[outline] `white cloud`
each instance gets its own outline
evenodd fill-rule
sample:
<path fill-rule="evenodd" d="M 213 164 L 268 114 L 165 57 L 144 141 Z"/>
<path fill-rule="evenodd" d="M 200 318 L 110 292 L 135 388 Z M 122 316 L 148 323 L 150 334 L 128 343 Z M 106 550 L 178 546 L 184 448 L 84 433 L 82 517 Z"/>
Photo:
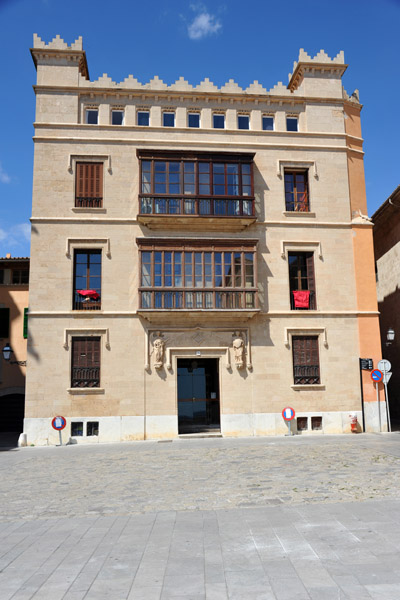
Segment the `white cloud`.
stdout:
<path fill-rule="evenodd" d="M 187 27 L 189 38 L 193 40 L 199 40 L 214 34 L 217 34 L 222 27 L 220 20 L 214 15 L 209 13 L 203 4 L 198 4 L 196 5 L 191 5 L 191 9 L 196 12 L 198 12 L 194 19 Z"/>
<path fill-rule="evenodd" d="M 29 248 L 31 229 L 29 222 L 12 225 L 9 229 L 0 228 L 0 239 L 1 245 L 0 254 L 2 257 L 5 253 L 10 252 L 15 256 L 24 256 L 29 254 Z"/>
<path fill-rule="evenodd" d="M 0 182 L 3 183 L 7 184 L 11 182 L 11 178 L 10 177 L 3 169 L 1 163 L 0 164 Z"/>

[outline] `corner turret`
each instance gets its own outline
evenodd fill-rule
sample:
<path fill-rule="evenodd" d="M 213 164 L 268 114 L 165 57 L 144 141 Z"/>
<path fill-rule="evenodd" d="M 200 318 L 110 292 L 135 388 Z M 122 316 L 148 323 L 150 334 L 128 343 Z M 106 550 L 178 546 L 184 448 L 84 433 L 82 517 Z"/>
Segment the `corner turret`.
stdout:
<path fill-rule="evenodd" d="M 296 89 L 302 95 L 312 97 L 318 97 L 341 98 L 343 94 L 342 89 L 341 79 L 348 65 L 345 63 L 343 51 L 339 52 L 336 57 L 330 58 L 323 49 L 312 59 L 304 49 L 300 49 L 298 62 L 294 62 L 293 73 L 289 73 L 289 82 L 288 87 L 293 93 Z"/>
<path fill-rule="evenodd" d="M 37 85 L 78 85 L 80 75 L 89 80 L 89 73 L 86 59 L 86 55 L 82 48 L 82 37 L 80 37 L 73 43 L 69 46 L 58 34 L 53 40 L 47 44 L 36 34 L 34 34 L 33 41 L 33 48 L 31 48 L 31 53 L 37 72 Z"/>

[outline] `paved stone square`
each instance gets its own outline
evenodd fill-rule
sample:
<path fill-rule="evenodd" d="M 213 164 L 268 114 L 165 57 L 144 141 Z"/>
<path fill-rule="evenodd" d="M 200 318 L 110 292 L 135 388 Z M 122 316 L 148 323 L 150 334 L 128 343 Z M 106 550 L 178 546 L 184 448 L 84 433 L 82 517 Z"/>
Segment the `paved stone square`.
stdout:
<path fill-rule="evenodd" d="M 1 483 L 0 548 L 0 600 L 70 600 L 87 599 L 132 600 L 201 599 L 332 600 L 400 600 L 400 434 L 379 435 L 327 436 L 297 436 L 292 438 L 200 439 L 103 445 L 16 449 L 0 452 Z"/>

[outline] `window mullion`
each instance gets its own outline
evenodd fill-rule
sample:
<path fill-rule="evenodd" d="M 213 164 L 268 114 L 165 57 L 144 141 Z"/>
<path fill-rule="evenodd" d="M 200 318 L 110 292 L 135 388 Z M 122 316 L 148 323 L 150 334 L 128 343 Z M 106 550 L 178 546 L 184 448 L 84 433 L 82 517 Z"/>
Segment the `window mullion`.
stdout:
<path fill-rule="evenodd" d="M 87 252 L 86 257 L 86 289 L 90 289 L 90 254 L 91 253 Z"/>
<path fill-rule="evenodd" d="M 196 287 L 196 282 L 195 263 L 195 251 L 192 251 L 192 289 L 195 289 Z"/>
<path fill-rule="evenodd" d="M 243 196 L 242 177 L 242 163 L 240 162 L 238 163 L 239 177 L 239 195 L 241 199 L 240 201 L 239 210 L 239 214 L 242 215 L 243 215 Z"/>
<path fill-rule="evenodd" d="M 184 187 L 184 161 L 182 160 L 180 161 L 179 176 L 179 182 L 180 180 L 179 190 L 181 197 L 179 201 L 180 203 L 180 210 L 181 214 L 184 214 L 185 210 L 185 206 Z"/>
<path fill-rule="evenodd" d="M 224 189 L 224 195 L 226 196 L 228 192 L 228 184 L 227 180 L 228 176 L 227 171 L 227 163 L 224 163 L 224 182 L 225 180 Z"/>
<path fill-rule="evenodd" d="M 155 285 L 155 252 L 154 248 L 151 252 L 151 287 L 153 288 L 151 292 L 151 307 L 154 308 L 155 304 L 155 293 L 154 289 Z"/>
<path fill-rule="evenodd" d="M 213 174 L 214 176 L 213 169 L 213 162 L 211 159 L 209 162 L 210 168 L 209 166 L 210 172 L 210 192 L 212 205 L 212 209 L 211 213 L 214 214 L 214 206 L 215 202 L 214 197 L 214 189 Z"/>

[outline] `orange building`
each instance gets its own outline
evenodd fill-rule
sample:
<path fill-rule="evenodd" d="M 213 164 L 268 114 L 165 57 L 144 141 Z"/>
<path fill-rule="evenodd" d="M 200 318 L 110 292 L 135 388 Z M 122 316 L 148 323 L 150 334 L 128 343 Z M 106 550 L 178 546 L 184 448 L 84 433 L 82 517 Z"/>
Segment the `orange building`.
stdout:
<path fill-rule="evenodd" d="M 3 352 L 0 361 L 0 438 L 7 432 L 21 433 L 23 428 L 27 347 L 27 318 L 29 286 L 29 257 L 12 257 L 8 253 L 5 258 L 0 258 L 0 339 L 1 351 L 8 344 L 13 351 L 8 360 L 4 359 Z"/>

